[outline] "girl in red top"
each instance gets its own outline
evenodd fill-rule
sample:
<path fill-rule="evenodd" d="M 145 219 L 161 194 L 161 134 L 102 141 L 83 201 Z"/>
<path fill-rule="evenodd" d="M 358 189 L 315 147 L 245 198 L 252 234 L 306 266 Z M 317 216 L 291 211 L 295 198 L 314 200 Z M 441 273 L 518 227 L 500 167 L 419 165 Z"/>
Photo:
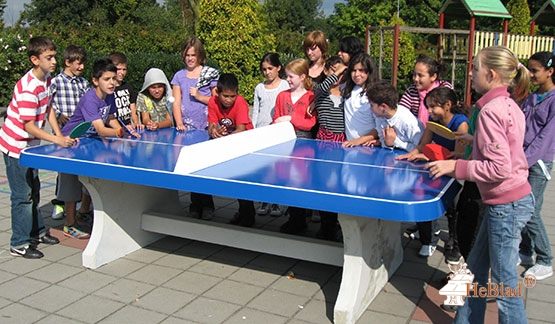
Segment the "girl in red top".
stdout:
<path fill-rule="evenodd" d="M 309 69 L 307 61 L 303 59 L 297 59 L 290 62 L 285 69 L 287 82 L 289 83 L 290 89 L 279 93 L 276 100 L 274 115 L 274 123 L 290 121 L 296 132 L 298 138 L 312 138 L 311 129 L 316 123 L 316 116 L 307 113 L 308 108 L 314 99 L 314 95 L 312 91 L 312 81 L 309 75 Z"/>
<path fill-rule="evenodd" d="M 297 59 L 290 62 L 285 69 L 287 81 L 291 89 L 280 92 L 276 99 L 274 114 L 274 123 L 290 121 L 294 128 L 298 138 L 314 138 L 310 130 L 316 125 L 316 116 L 308 113 L 309 107 L 314 99 L 314 95 L 312 91 L 312 81 L 309 75 L 309 67 L 307 61 L 302 59 Z M 303 208 L 293 207 L 288 207 L 289 220 L 280 227 L 281 233 L 296 234 L 305 231 L 307 227 L 306 220 L 307 210 Z"/>

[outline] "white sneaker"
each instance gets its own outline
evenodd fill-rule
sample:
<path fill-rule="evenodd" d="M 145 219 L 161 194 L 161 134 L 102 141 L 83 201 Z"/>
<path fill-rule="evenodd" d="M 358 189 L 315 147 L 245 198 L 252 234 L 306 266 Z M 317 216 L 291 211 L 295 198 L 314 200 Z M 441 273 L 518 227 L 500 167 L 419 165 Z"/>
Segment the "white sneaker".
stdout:
<path fill-rule="evenodd" d="M 543 280 L 552 276 L 553 274 L 553 270 L 552 266 L 548 266 L 537 264 L 527 270 L 524 274 L 526 276 L 534 276 L 536 280 Z"/>
<path fill-rule="evenodd" d="M 270 211 L 270 207 L 268 203 L 264 202 L 262 202 L 258 209 L 256 211 L 257 214 L 262 215 L 266 215 Z"/>
<path fill-rule="evenodd" d="M 527 266 L 532 266 L 535 264 L 535 260 L 533 256 L 527 256 L 521 253 L 519 253 L 519 258 L 517 263 L 517 267 L 518 265 Z"/>
<path fill-rule="evenodd" d="M 422 246 L 419 252 L 419 256 L 424 257 L 428 257 L 432 256 L 436 249 L 436 246 L 430 245 L 422 245 Z"/>
<path fill-rule="evenodd" d="M 409 236 L 412 240 L 418 240 L 420 238 L 418 229 L 417 231 L 410 233 Z"/>
<path fill-rule="evenodd" d="M 59 220 L 64 218 L 64 206 L 62 205 L 53 205 L 54 207 L 51 216 L 51 218 L 55 220 Z"/>
<path fill-rule="evenodd" d="M 275 204 L 271 204 L 270 211 L 270 215 L 274 217 L 278 217 L 282 215 L 282 212 L 279 206 L 280 205 Z"/>

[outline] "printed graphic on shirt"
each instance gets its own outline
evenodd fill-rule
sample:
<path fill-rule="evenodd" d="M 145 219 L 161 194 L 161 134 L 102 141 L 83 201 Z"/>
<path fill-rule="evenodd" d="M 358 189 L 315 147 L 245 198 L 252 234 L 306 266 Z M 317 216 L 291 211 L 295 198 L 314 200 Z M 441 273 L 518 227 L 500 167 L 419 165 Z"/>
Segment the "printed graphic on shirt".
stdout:
<path fill-rule="evenodd" d="M 120 89 L 114 92 L 115 98 L 115 103 L 117 111 L 117 118 L 126 125 L 131 124 L 131 110 L 130 106 L 132 101 L 130 101 L 131 97 L 129 89 Z"/>
<path fill-rule="evenodd" d="M 225 126 L 227 131 L 229 132 L 233 132 L 234 131 L 236 127 L 232 119 L 228 118 L 221 118 L 219 122 L 220 127 L 221 126 Z"/>

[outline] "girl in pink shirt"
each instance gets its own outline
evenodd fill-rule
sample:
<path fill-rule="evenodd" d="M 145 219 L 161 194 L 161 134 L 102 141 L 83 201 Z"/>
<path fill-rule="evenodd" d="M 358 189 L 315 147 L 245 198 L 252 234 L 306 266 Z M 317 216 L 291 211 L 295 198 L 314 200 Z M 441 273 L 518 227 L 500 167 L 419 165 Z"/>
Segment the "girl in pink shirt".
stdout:
<path fill-rule="evenodd" d="M 534 213 L 534 200 L 528 180 L 528 167 L 523 147 L 525 124 L 524 114 L 508 92 L 508 87 L 512 88 L 513 93 L 519 93 L 529 87 L 529 73 L 510 50 L 505 47 L 493 46 L 481 50 L 474 59 L 472 73 L 472 88 L 482 96 L 475 105 L 480 109 L 475 128 L 471 160 L 447 160 L 428 163 L 426 167 L 433 178 L 448 175 L 460 179 L 476 182 L 485 205 L 482 222 L 467 262 L 479 286 L 484 287 L 495 285 L 501 291 L 500 285 L 518 291 L 519 278 L 517 273 L 518 249 L 522 229 Z M 499 310 L 499 323 L 527 323 L 522 296 L 496 296 Z M 466 303 L 458 309 L 455 323 L 483 323 L 486 305 L 487 296 L 473 297 L 466 298 Z M 491 268 L 491 281 L 488 283 L 488 273 Z"/>

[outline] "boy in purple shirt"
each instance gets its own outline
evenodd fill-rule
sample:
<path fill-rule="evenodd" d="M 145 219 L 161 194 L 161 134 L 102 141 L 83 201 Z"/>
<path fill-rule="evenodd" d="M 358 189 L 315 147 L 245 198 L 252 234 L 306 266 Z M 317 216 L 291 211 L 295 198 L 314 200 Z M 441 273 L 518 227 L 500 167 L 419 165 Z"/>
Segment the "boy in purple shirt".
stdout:
<path fill-rule="evenodd" d="M 85 93 L 81 99 L 74 114 L 62 130 L 62 134 L 68 135 L 74 127 L 83 122 L 87 121 L 92 123 L 91 127 L 87 132 L 87 136 L 96 135 L 107 137 L 123 137 L 124 130 L 115 118 L 110 118 L 116 111 L 113 93 L 115 89 L 117 69 L 111 61 L 107 59 L 101 59 L 94 62 L 93 69 L 92 82 L 94 87 Z M 60 186 L 57 198 L 65 202 L 66 220 L 63 230 L 65 236 L 81 239 L 85 239 L 91 236 L 77 224 L 75 219 L 76 211 L 76 202 L 81 196 L 81 185 L 77 177 L 79 176 L 60 173 Z M 138 137 L 138 134 L 132 133 Z"/>

